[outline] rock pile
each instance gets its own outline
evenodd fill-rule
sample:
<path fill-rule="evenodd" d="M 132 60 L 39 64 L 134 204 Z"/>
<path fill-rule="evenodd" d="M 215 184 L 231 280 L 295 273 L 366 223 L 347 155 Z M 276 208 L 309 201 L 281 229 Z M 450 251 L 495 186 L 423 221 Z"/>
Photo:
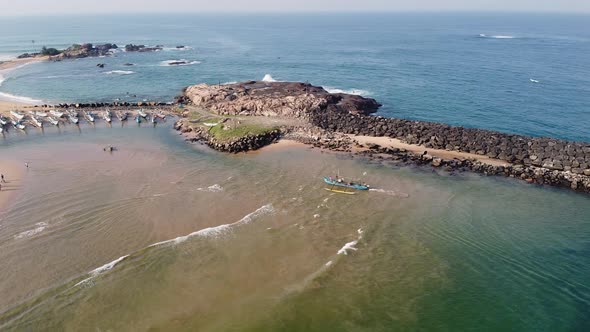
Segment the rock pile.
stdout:
<path fill-rule="evenodd" d="M 228 140 L 221 141 L 216 139 L 206 128 L 189 126 L 185 121 L 179 120 L 174 125 L 174 129 L 185 135 L 187 141 L 194 142 L 201 142 L 218 151 L 232 153 L 244 152 L 258 149 L 278 141 L 282 136 L 282 130 L 276 129 L 266 133 L 257 135 L 249 135 Z"/>
<path fill-rule="evenodd" d="M 399 139 L 410 144 L 418 144 L 428 148 L 442 149 L 466 152 L 485 156 L 506 161 L 513 164 L 546 168 L 550 170 L 569 171 L 575 174 L 590 175 L 590 144 L 546 138 L 536 138 L 518 135 L 514 135 L 485 130 L 452 126 L 436 123 L 388 118 L 377 116 L 367 116 L 337 112 L 323 111 L 314 113 L 311 120 L 313 124 L 323 129 L 350 134 L 373 136 L 384 136 Z"/>

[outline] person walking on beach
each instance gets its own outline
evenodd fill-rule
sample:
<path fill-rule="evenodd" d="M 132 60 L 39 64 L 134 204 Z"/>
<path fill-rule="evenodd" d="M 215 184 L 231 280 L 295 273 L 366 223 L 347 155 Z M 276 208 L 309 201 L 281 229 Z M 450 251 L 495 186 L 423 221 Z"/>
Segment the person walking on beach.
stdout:
<path fill-rule="evenodd" d="M 29 167 L 29 163 L 27 162 L 25 162 L 25 166 L 28 170 Z"/>
<path fill-rule="evenodd" d="M 5 183 L 6 182 L 3 174 L 0 174 L 0 182 Z"/>

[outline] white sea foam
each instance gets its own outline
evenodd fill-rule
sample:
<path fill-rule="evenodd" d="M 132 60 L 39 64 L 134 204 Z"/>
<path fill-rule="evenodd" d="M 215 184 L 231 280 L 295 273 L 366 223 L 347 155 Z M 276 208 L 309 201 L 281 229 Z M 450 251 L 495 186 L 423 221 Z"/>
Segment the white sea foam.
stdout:
<path fill-rule="evenodd" d="M 42 103 L 43 101 L 27 97 L 15 95 L 3 92 L 0 92 L 0 100 L 29 104 L 35 104 Z M 7 79 L 1 73 L 0 75 L 0 86 L 2 86 L 2 83 Z M 12 70 L 15 68 L 11 69 Z"/>
<path fill-rule="evenodd" d="M 535 79 L 530 78 L 530 82 L 535 83 L 540 83 L 540 81 Z"/>
<path fill-rule="evenodd" d="M 272 213 L 274 210 L 273 206 L 270 203 L 259 208 L 253 212 L 245 216 L 237 222 L 230 224 L 225 224 L 213 227 L 203 229 L 194 232 L 187 235 L 178 237 L 170 240 L 162 241 L 151 245 L 148 247 L 154 247 L 171 244 L 179 244 L 193 237 L 199 236 L 202 237 L 211 237 L 215 238 L 220 236 L 228 232 L 232 228 L 236 226 L 247 224 L 251 222 L 256 218 L 262 215 Z"/>
<path fill-rule="evenodd" d="M 330 267 L 333 263 L 333 261 L 328 261 L 325 265 L 326 267 Z"/>
<path fill-rule="evenodd" d="M 214 192 L 219 192 L 223 191 L 223 187 L 222 186 L 218 184 L 215 184 L 203 189 L 202 187 L 196 189 L 199 191 Z"/>
<path fill-rule="evenodd" d="M 274 210 L 272 204 L 267 204 L 248 214 L 236 222 L 231 224 L 226 224 L 199 230 L 184 236 L 182 236 L 169 240 L 159 242 L 148 246 L 148 248 L 157 247 L 170 244 L 174 245 L 179 244 L 193 237 L 199 236 L 204 237 L 217 237 L 226 233 L 233 227 L 250 223 L 256 218 L 262 215 L 272 213 Z M 126 255 L 119 258 L 93 270 L 88 273 L 89 276 L 76 284 L 75 286 L 85 285 L 99 275 L 111 270 L 118 264 L 130 256 Z"/>
<path fill-rule="evenodd" d="M 75 284 L 75 286 L 79 286 L 85 284 L 93 279 L 97 276 L 112 269 L 119 263 L 128 257 L 129 257 L 129 255 L 125 255 L 100 267 L 97 268 L 89 272 L 89 277 Z"/>
<path fill-rule="evenodd" d="M 269 74 L 267 74 L 263 77 L 262 81 L 265 82 L 278 82 Z"/>
<path fill-rule="evenodd" d="M 373 188 L 368 190 L 371 192 L 375 192 L 384 194 L 392 196 L 404 197 L 405 198 L 409 197 L 409 195 L 405 193 L 394 191 L 396 190 L 389 190 L 383 189 Z"/>
<path fill-rule="evenodd" d="M 230 85 L 235 84 L 238 82 L 236 81 L 231 81 L 227 82 L 221 83 L 221 85 Z"/>
<path fill-rule="evenodd" d="M 192 50 L 193 48 L 189 46 L 185 46 L 181 48 L 173 47 L 165 47 L 161 49 L 164 51 L 183 51 Z"/>
<path fill-rule="evenodd" d="M 185 66 L 197 64 L 200 64 L 201 62 L 196 60 L 192 61 L 187 60 L 183 59 L 178 59 L 176 60 L 168 60 L 162 61 L 160 62 L 160 66 Z"/>
<path fill-rule="evenodd" d="M 513 39 L 516 37 L 509 35 L 491 35 L 489 36 L 485 34 L 480 34 L 479 37 L 482 38 L 499 39 Z"/>
<path fill-rule="evenodd" d="M 351 88 L 353 89 L 347 89 L 345 90 L 327 86 L 323 87 L 327 92 L 332 93 L 339 93 L 355 95 L 364 96 L 370 96 L 372 93 L 370 91 L 366 90 Z"/>
<path fill-rule="evenodd" d="M 339 255 L 348 255 L 348 251 L 352 250 L 353 251 L 359 250 L 355 247 L 358 243 L 358 240 L 357 240 L 346 243 L 337 253 Z"/>
<path fill-rule="evenodd" d="M 112 71 L 108 71 L 104 73 L 108 75 L 114 75 L 112 74 L 119 75 L 130 75 L 136 73 L 133 71 L 118 70 L 114 70 Z"/>
<path fill-rule="evenodd" d="M 41 222 L 34 225 L 38 227 L 33 229 L 22 232 L 14 236 L 15 239 L 19 239 L 31 237 L 44 231 L 48 224 L 44 222 Z"/>
<path fill-rule="evenodd" d="M 17 55 L 15 54 L 0 54 L 0 61 L 8 61 L 16 59 Z"/>

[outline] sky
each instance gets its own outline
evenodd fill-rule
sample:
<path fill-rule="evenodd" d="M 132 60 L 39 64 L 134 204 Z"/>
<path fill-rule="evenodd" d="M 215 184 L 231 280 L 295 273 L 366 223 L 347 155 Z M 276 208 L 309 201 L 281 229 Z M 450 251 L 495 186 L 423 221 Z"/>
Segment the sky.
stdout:
<path fill-rule="evenodd" d="M 340 12 L 369 11 L 375 11 L 379 12 L 390 11 L 489 11 L 516 12 L 581 12 L 590 13 L 590 0 L 411 0 L 262 0 L 0 0 L 0 16 L 41 15 L 112 13 L 139 13 L 152 12 L 156 13 L 171 12 L 181 13 L 224 12 L 317 12 L 336 11 Z"/>

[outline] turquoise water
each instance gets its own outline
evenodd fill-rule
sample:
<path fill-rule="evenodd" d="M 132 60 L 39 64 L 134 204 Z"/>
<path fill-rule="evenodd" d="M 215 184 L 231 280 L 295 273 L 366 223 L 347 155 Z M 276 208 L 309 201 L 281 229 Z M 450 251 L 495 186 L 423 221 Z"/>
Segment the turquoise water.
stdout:
<path fill-rule="evenodd" d="M 549 136 L 590 142 L 590 92 L 590 17 L 586 15 L 514 14 L 365 14 L 328 15 L 241 15 L 91 16 L 36 18 L 3 18 L 0 22 L 0 54 L 4 57 L 38 49 L 42 46 L 64 47 L 74 42 L 162 44 L 170 49 L 154 54 L 134 54 L 118 53 L 113 57 L 31 65 L 4 75 L 0 93 L 48 101 L 83 101 L 151 98 L 170 100 L 185 86 L 199 82 L 214 83 L 261 79 L 267 74 L 278 80 L 308 81 L 314 84 L 370 96 L 384 104 L 380 115 L 440 122 L 538 136 Z M 194 61 L 192 65 L 176 67 L 165 66 L 163 61 L 179 59 Z M 171 50 L 178 44 L 191 47 L 184 51 Z M 94 66 L 99 62 L 107 63 L 103 70 Z M 123 66 L 127 62 L 137 64 L 131 67 Z"/>

